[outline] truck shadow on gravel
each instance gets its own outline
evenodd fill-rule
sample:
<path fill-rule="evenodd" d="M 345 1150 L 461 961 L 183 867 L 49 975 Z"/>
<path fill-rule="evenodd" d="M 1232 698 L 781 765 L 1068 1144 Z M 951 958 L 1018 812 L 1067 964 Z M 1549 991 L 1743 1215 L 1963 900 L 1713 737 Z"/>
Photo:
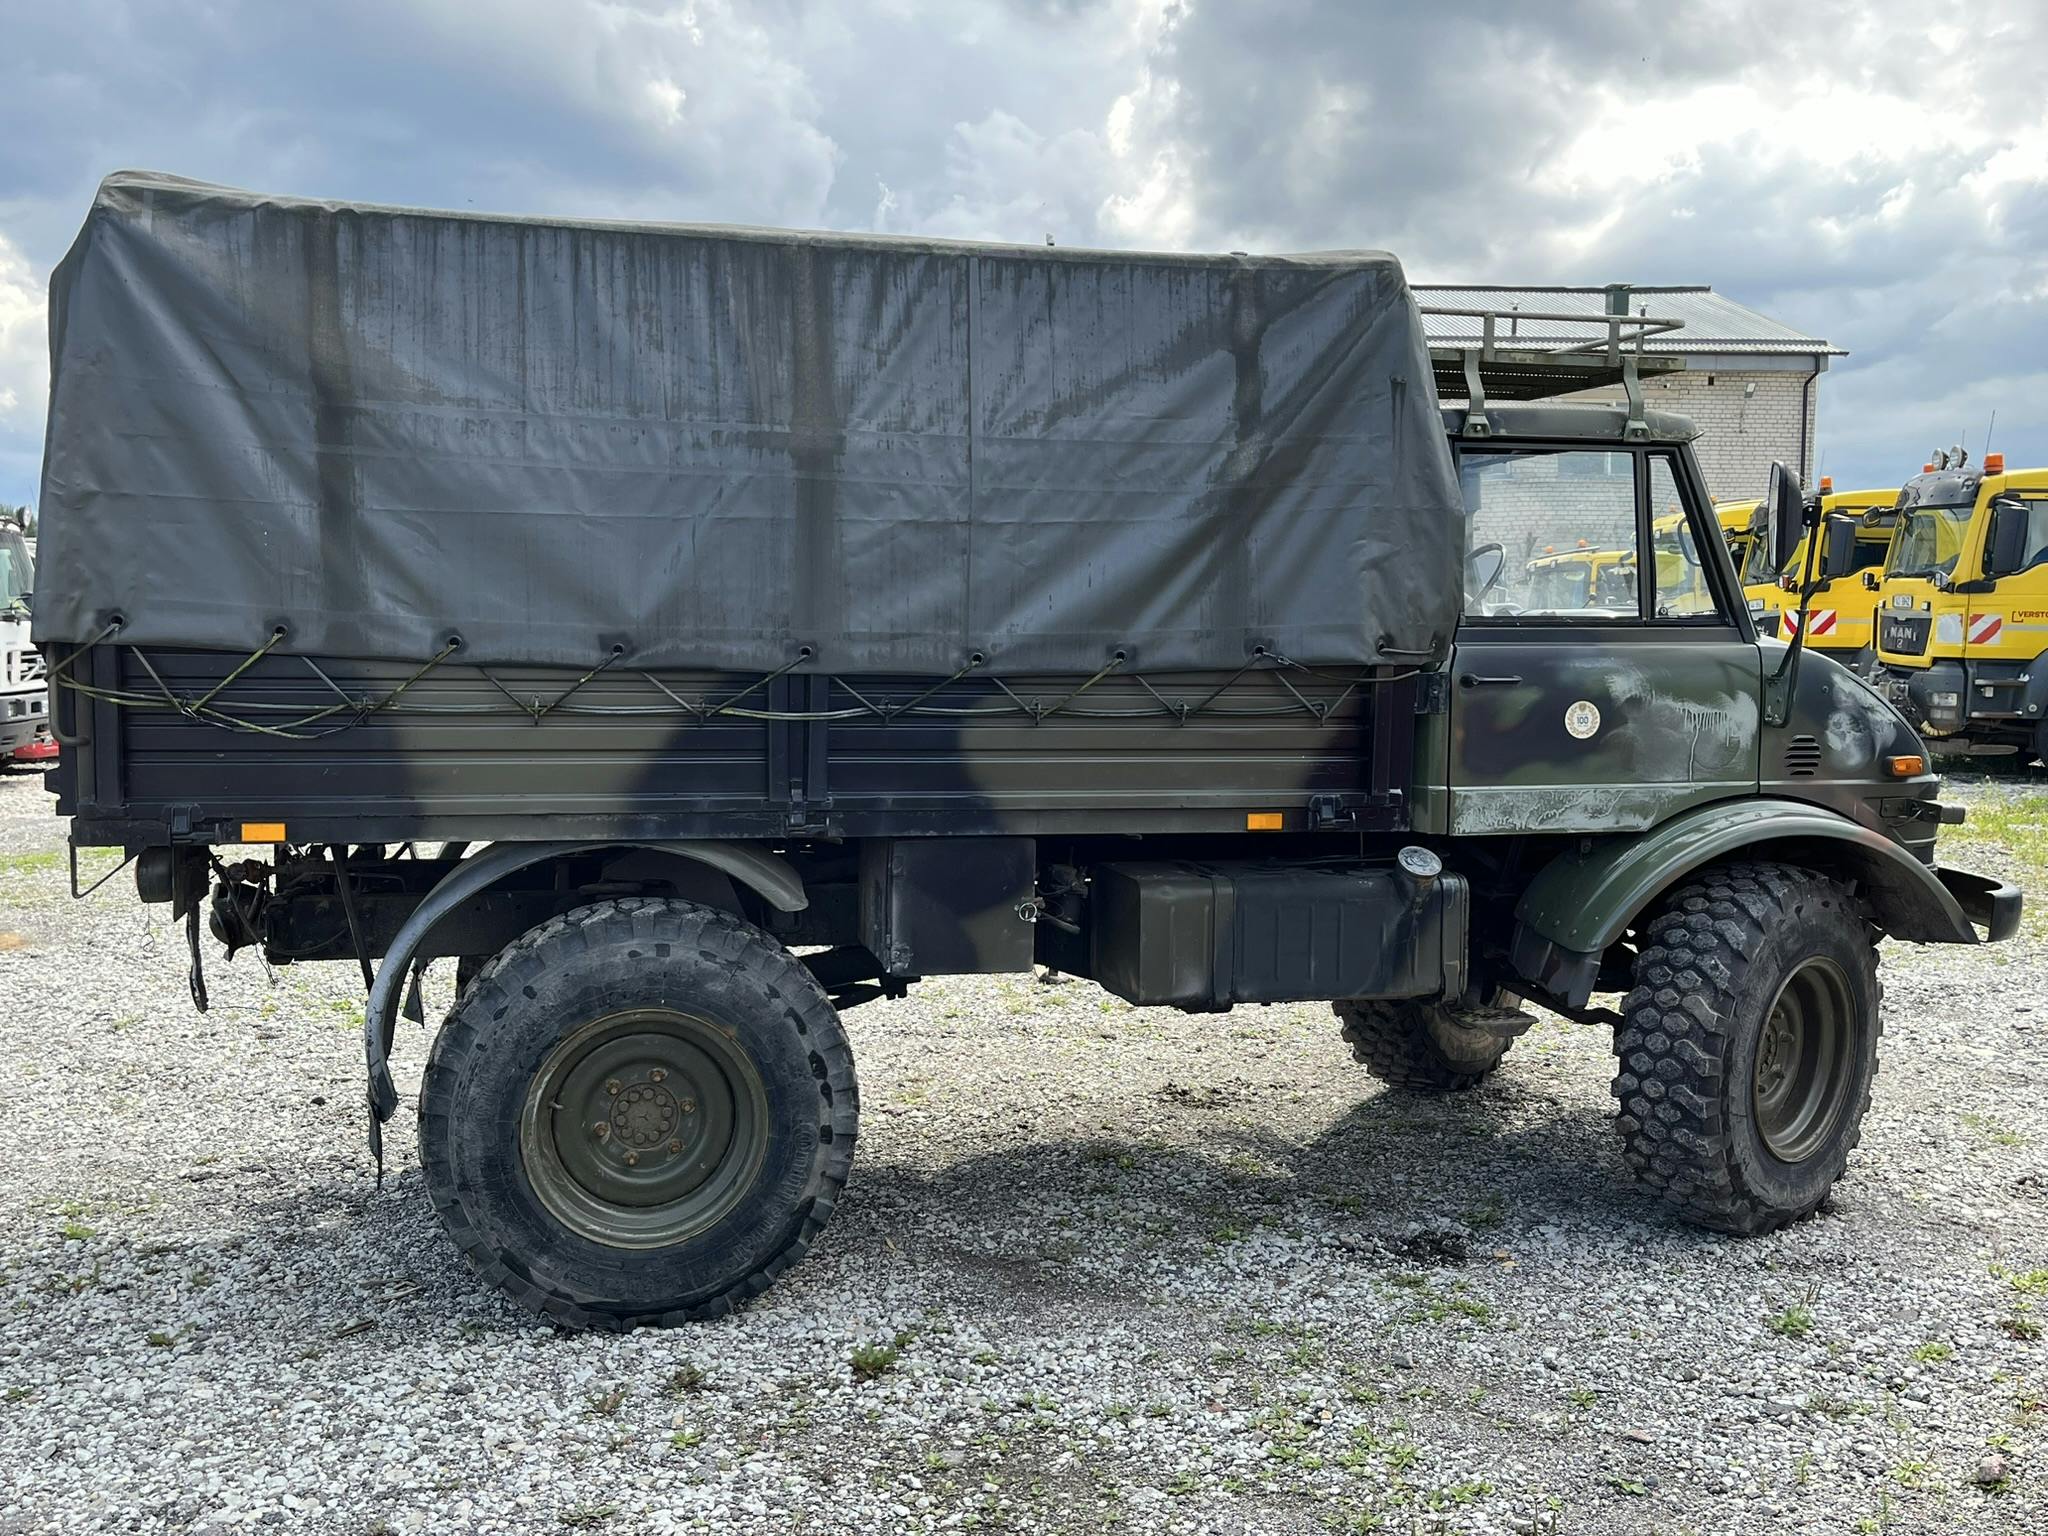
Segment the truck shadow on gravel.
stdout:
<path fill-rule="evenodd" d="M 781 1280 L 775 1305 L 834 1312 L 878 1290 L 929 1287 L 935 1306 L 981 1305 L 1019 1316 L 1079 1302 L 1113 1308 L 1251 1274 L 1329 1287 L 1470 1267 L 1501 1273 L 1502 1257 L 1640 1266 L 1734 1241 L 1685 1227 L 1626 1182 L 1606 1113 L 1501 1081 L 1475 1096 L 1429 1101 L 1373 1093 L 1301 1140 L 1223 1114 L 1182 1116 L 1162 1134 L 1042 1137 L 1020 1128 L 1016 1144 L 951 1160 L 900 1121 L 866 1138 L 839 1211 L 813 1254 Z M 246 1309 L 267 1312 L 285 1287 L 301 1322 L 291 1348 L 324 1352 L 359 1332 L 454 1327 L 493 1333 L 534 1323 L 467 1272 L 434 1220 L 417 1168 L 395 1169 L 380 1191 L 367 1174 L 339 1173 L 295 1186 L 264 1167 L 217 1181 L 228 1227 L 124 1248 L 111 1267 L 126 1288 L 184 1287 L 195 1273 L 222 1282 L 190 1302 L 212 1330 Z"/>

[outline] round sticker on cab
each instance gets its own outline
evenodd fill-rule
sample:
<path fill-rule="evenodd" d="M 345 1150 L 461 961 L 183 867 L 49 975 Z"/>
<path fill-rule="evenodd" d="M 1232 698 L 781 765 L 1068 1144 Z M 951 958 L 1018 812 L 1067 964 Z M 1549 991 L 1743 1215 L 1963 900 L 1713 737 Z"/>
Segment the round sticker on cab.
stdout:
<path fill-rule="evenodd" d="M 1580 700 L 1571 704 L 1564 713 L 1564 723 L 1567 733 L 1575 739 L 1584 740 L 1591 738 L 1600 728 L 1601 716 L 1598 707 L 1590 701 Z"/>

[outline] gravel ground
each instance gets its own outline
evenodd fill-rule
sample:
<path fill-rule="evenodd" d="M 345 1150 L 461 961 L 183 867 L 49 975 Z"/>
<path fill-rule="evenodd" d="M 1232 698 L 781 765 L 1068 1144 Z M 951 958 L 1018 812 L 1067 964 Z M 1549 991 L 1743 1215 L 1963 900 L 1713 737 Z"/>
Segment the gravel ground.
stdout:
<path fill-rule="evenodd" d="M 0 793 L 0 1531 L 1061 1531 L 2040 1531 L 2048 1527 L 2048 1104 L 2048 924 L 1993 952 L 1887 946 L 1885 1067 L 1863 1144 L 1829 1211 L 1792 1232 L 1741 1242 L 1681 1228 L 1621 1180 L 1605 1034 L 1546 1017 L 1485 1089 L 1445 1104 L 1386 1094 L 1347 1059 L 1327 1009 L 1277 1006 L 1204 1017 L 1129 1008 L 1086 984 L 952 979 L 849 1015 L 867 1109 L 854 1181 L 818 1251 L 741 1317 L 621 1338 L 556 1335 L 474 1284 L 433 1222 L 406 1133 L 380 1192 L 363 1149 L 357 985 L 341 965 L 265 974 L 253 954 L 210 966 L 214 1011 L 199 1018 L 186 1002 L 182 938 L 120 878 L 73 904 L 38 775 L 11 774 Z M 1969 845 L 1966 862 L 2048 886 L 2048 794 L 1980 780 L 1955 789 L 1999 842 Z M 427 1040 L 401 1036 L 401 1090 L 411 1097 Z"/>

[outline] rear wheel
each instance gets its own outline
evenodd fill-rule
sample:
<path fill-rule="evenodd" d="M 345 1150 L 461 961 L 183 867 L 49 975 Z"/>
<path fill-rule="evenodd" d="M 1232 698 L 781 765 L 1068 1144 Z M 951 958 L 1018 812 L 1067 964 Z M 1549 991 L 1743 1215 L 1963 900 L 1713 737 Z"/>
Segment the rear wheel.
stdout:
<path fill-rule="evenodd" d="M 858 1113 L 852 1058 L 837 1015 L 809 972 L 768 935 L 730 915 L 682 901 L 635 898 L 582 907 L 535 928 L 486 964 L 463 991 L 435 1043 L 421 1092 L 421 1152 L 430 1194 L 449 1232 L 477 1272 L 525 1306 L 568 1326 L 617 1328 L 717 1315 L 761 1291 L 815 1242 L 849 1173 Z"/>
<path fill-rule="evenodd" d="M 1769 1231 L 1814 1212 L 1827 1196 L 1858 1140 L 1877 1065 L 1880 994 L 1870 925 L 1845 887 L 1816 873 L 1786 865 L 1754 864 L 1712 869 L 1667 898 L 1647 925 L 1615 1045 L 1621 1066 L 1614 1085 L 1626 1159 L 1637 1177 L 1696 1224 L 1746 1235 Z"/>
<path fill-rule="evenodd" d="M 1375 1077 L 1402 1089 L 1425 1094 L 1441 1094 L 1474 1088 L 1499 1065 L 1513 1037 L 1505 1029 L 1481 1030 L 1460 1023 L 1456 1014 L 1440 1001 L 1402 1000 L 1340 1001 L 1332 1005 L 1354 1057 Z M 1489 1018 L 1504 1010 L 1489 1010 Z"/>

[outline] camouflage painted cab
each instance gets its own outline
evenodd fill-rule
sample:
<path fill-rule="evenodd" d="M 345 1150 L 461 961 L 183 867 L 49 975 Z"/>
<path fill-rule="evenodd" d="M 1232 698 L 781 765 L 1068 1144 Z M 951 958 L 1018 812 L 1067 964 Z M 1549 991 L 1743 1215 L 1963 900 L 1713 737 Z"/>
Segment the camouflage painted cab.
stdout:
<path fill-rule="evenodd" d="M 1599 318 L 1585 346 L 1518 351 L 1511 328 L 1469 311 L 1472 345 L 1431 349 L 1391 257 L 1158 258 L 660 227 L 548 225 L 260 199 L 149 179 L 120 187 L 62 273 L 46 517 L 61 583 L 37 609 L 65 753 L 52 781 L 76 844 L 129 849 L 140 893 L 184 919 L 202 1008 L 204 933 L 282 965 L 334 961 L 362 969 L 372 1141 L 400 1105 L 390 1055 L 426 965 L 453 961 L 460 991 L 423 1071 L 418 1126 L 427 1193 L 477 1273 L 551 1319 L 602 1328 L 711 1316 L 755 1296 L 814 1242 L 851 1172 L 860 1104 L 842 1012 L 937 976 L 1057 968 L 1145 1006 L 1331 1003 L 1358 1060 L 1401 1091 L 1447 1093 L 1482 1083 L 1541 1007 L 1615 1033 L 1625 1156 L 1640 1180 L 1701 1224 L 1757 1233 L 1811 1213 L 1846 1166 L 1876 1067 L 1875 934 L 1938 944 L 2003 939 L 2018 923 L 2020 893 L 1935 863 L 1942 806 L 1919 739 L 1887 702 L 1830 659 L 1759 637 L 1681 421 L 1641 409 L 1643 316 Z M 179 233 L 178 294 L 224 262 L 205 346 L 183 345 L 180 307 L 125 325 L 156 246 Z M 242 316 L 243 261 L 276 258 L 306 302 Z M 431 298 L 433 283 L 501 268 L 556 282 L 548 305 L 482 287 Z M 1777 475 L 1762 524 L 1780 567 L 1804 520 L 1796 486 Z M 201 413 L 134 461 L 110 421 Z M 1605 382 L 1626 386 L 1626 408 L 1526 403 Z M 161 379 L 197 366 L 209 388 L 166 392 Z M 128 242 L 97 280 L 92 240 Z M 751 582 L 755 611 L 705 571 Z M 341 283 L 364 260 L 390 281 Z"/>

